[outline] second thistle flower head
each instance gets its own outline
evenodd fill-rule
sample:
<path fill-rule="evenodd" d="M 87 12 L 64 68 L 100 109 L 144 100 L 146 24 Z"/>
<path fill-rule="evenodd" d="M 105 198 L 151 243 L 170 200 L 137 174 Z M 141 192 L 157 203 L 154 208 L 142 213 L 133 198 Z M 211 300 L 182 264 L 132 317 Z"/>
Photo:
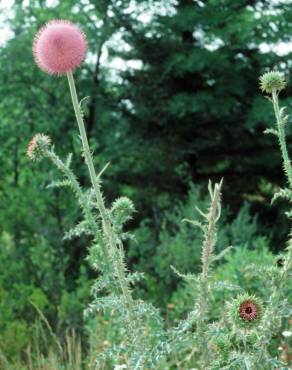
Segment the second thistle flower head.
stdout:
<path fill-rule="evenodd" d="M 29 158 L 35 161 L 40 161 L 44 156 L 46 150 L 48 150 L 51 144 L 51 138 L 43 134 L 36 134 L 30 142 L 29 142 L 27 150 L 27 154 Z"/>
<path fill-rule="evenodd" d="M 285 88 L 286 82 L 284 77 L 283 74 L 277 71 L 271 71 L 264 74 L 260 77 L 260 87 L 263 92 L 266 93 L 270 94 L 274 92 L 279 92 Z"/>
<path fill-rule="evenodd" d="M 63 75 L 74 70 L 75 68 L 79 66 L 84 59 L 87 45 L 85 36 L 79 28 L 68 20 L 52 20 L 39 30 L 34 39 L 33 46 L 33 52 L 35 60 L 40 69 L 49 74 Z"/>
<path fill-rule="evenodd" d="M 258 324 L 262 318 L 263 306 L 261 300 L 257 297 L 253 295 L 245 294 L 241 294 L 229 304 L 228 310 L 229 316 L 229 321 L 239 327 L 244 328 L 249 328 L 254 326 Z"/>

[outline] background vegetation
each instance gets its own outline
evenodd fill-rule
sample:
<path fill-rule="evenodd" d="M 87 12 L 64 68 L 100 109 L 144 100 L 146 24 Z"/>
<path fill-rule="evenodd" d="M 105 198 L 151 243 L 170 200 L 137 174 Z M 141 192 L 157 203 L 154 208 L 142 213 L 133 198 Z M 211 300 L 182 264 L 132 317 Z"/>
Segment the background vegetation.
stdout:
<path fill-rule="evenodd" d="M 291 55 L 284 45 L 279 54 L 276 44 L 291 42 L 292 20 L 291 1 L 194 0 L 99 0 L 47 2 L 42 0 L 15 1 L 6 23 L 13 35 L 0 49 L 0 291 L 0 367 L 7 368 L 9 362 L 33 361 L 36 351 L 46 354 L 71 340 L 77 345 L 87 347 L 88 339 L 95 350 L 106 345 L 114 334 L 105 320 L 83 321 L 83 311 L 90 298 L 90 285 L 94 276 L 85 259 L 88 243 L 86 238 L 67 240 L 63 236 L 81 217 L 70 193 L 65 190 L 49 188 L 49 177 L 58 177 L 48 162 L 32 165 L 25 155 L 27 144 L 35 132 L 43 132 L 51 136 L 61 152 L 74 152 L 76 171 L 84 184 L 88 181 L 79 151 L 76 127 L 65 79 L 46 76 L 34 64 L 31 49 L 34 34 L 46 21 L 55 18 L 66 18 L 78 23 L 87 35 L 89 46 L 88 58 L 75 75 L 80 95 L 89 97 L 84 103 L 86 124 L 98 168 L 111 161 L 103 183 L 109 201 L 120 195 L 130 196 L 136 205 L 136 217 L 129 226 L 135 233 L 137 240 L 127 244 L 127 257 L 130 268 L 145 272 L 146 280 L 134 294 L 155 302 L 167 321 L 174 321 L 186 311 L 193 299 L 189 290 L 170 269 L 171 264 L 183 272 L 196 271 L 199 265 L 201 239 L 196 232 L 180 222 L 182 218 L 194 218 L 194 205 L 206 205 L 205 186 L 209 178 L 215 181 L 224 176 L 223 204 L 224 208 L 218 243 L 219 249 L 231 244 L 235 247 L 234 254 L 219 265 L 214 274 L 240 283 L 246 289 L 258 290 L 257 283 L 246 275 L 246 266 L 257 261 L 271 261 L 274 255 L 284 249 L 288 228 L 283 205 L 279 202 L 271 207 L 270 200 L 274 191 L 284 183 L 279 152 L 275 141 L 261 132 L 275 121 L 269 104 L 258 91 L 258 75 L 275 66 L 286 73 L 291 69 Z M 292 107 L 285 98 L 292 93 L 290 84 L 282 96 L 283 104 Z M 219 309 L 214 298 L 214 316 Z"/>

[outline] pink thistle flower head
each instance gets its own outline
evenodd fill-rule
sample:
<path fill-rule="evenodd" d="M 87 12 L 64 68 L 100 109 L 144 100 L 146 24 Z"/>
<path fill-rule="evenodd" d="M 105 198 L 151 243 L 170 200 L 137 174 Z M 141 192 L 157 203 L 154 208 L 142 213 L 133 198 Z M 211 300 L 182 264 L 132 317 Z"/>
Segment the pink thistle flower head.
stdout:
<path fill-rule="evenodd" d="M 259 309 L 257 304 L 251 300 L 247 300 L 243 302 L 242 302 L 239 308 L 239 316 L 244 320 L 249 321 L 253 320 L 257 318 Z"/>
<path fill-rule="evenodd" d="M 81 63 L 84 60 L 87 46 L 86 38 L 82 31 L 75 25 L 71 22 L 66 20 L 51 20 L 37 32 L 33 42 L 33 54 L 36 62 L 40 69 L 49 74 L 56 75 L 63 75 L 76 69 Z"/>

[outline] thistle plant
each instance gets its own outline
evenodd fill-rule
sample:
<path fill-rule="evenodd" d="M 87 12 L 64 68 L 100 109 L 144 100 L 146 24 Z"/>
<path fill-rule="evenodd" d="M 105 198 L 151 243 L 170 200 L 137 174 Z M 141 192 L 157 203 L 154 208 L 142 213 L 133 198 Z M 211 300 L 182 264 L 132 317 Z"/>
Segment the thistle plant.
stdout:
<path fill-rule="evenodd" d="M 287 245 L 286 252 L 282 257 L 282 262 L 281 267 L 265 272 L 272 277 L 271 285 L 272 291 L 263 319 L 263 324 L 261 328 L 261 333 L 264 344 L 260 351 L 260 361 L 268 361 L 268 346 L 273 334 L 281 325 L 282 318 L 291 316 L 291 306 L 287 300 L 283 293 L 291 277 L 292 259 L 292 230 L 290 230 L 290 236 Z M 276 129 L 271 131 L 268 130 L 267 133 L 273 133 L 278 139 L 283 161 L 283 166 L 287 181 L 289 187 L 282 189 L 276 193 L 272 199 L 272 203 L 279 198 L 283 198 L 287 200 L 291 203 L 292 199 L 292 169 L 287 147 L 286 142 L 286 136 L 285 127 L 289 120 L 289 116 L 285 112 L 285 107 L 280 108 L 279 103 L 279 94 L 284 88 L 286 84 L 283 74 L 277 71 L 271 71 L 263 75 L 260 79 L 260 86 L 263 92 L 269 94 L 268 99 L 272 102 L 276 120 Z M 285 214 L 291 219 L 292 212 L 290 211 Z"/>
<path fill-rule="evenodd" d="M 216 257 L 214 257 L 214 247 L 216 243 L 217 234 L 216 229 L 216 224 L 220 218 L 221 208 L 221 191 L 223 180 L 219 184 L 215 184 L 214 190 L 209 183 L 210 203 L 209 213 L 205 214 L 199 209 L 200 213 L 206 221 L 205 224 L 197 223 L 193 224 L 200 227 L 204 234 L 204 240 L 202 248 L 202 271 L 199 280 L 199 292 L 198 303 L 199 313 L 197 325 L 197 334 L 200 339 L 199 344 L 202 360 L 202 367 L 206 367 L 209 363 L 209 350 L 206 344 L 208 342 L 206 334 L 207 330 L 207 326 L 210 282 L 210 269 Z M 230 248 L 227 248 L 223 253 L 227 252 Z"/>
<path fill-rule="evenodd" d="M 101 217 L 104 242 L 107 249 L 103 248 L 104 253 L 109 257 L 112 267 L 125 301 L 130 311 L 132 310 L 133 301 L 128 282 L 126 278 L 126 273 L 122 258 L 123 254 L 121 242 L 118 237 L 114 232 L 109 210 L 106 209 L 101 191 L 99 178 L 96 173 L 86 133 L 81 110 L 76 90 L 72 71 L 81 63 L 85 55 L 86 45 L 85 35 L 74 25 L 67 21 L 59 20 L 50 22 L 43 28 L 38 33 L 35 38 L 33 49 L 36 61 L 40 68 L 51 74 L 67 75 L 73 106 L 79 130 L 82 146 L 83 155 L 88 168 L 90 178 L 94 192 L 96 205 Z M 40 145 L 40 140 L 37 139 Z"/>
<path fill-rule="evenodd" d="M 48 22 L 37 34 L 33 44 L 33 53 L 37 64 L 43 71 L 52 75 L 67 76 L 71 98 L 77 122 L 82 146 L 82 154 L 87 166 L 92 188 L 87 191 L 82 189 L 70 166 L 71 162 L 71 154 L 66 161 L 62 161 L 51 146 L 51 139 L 43 134 L 37 134 L 30 142 L 27 153 L 30 158 L 38 161 L 46 157 L 63 173 L 64 179 L 52 185 L 55 186 L 68 186 L 72 188 L 83 212 L 84 220 L 68 233 L 71 236 L 87 233 L 93 236 L 93 245 L 90 249 L 88 259 L 92 267 L 97 270 L 101 275 L 97 280 L 92 289 L 96 298 L 85 313 L 94 314 L 100 310 L 114 312 L 116 317 L 121 321 L 121 341 L 105 351 L 98 358 L 97 366 L 102 362 L 109 360 L 112 365 L 118 365 L 121 360 L 131 368 L 141 369 L 150 360 L 144 355 L 153 337 L 142 334 L 150 330 L 148 326 L 150 317 L 155 321 L 157 329 L 162 323 L 157 311 L 152 306 L 140 301 L 135 301 L 132 295 L 131 284 L 139 279 L 139 274 L 129 274 L 125 262 L 123 241 L 128 235 L 123 232 L 123 226 L 130 219 L 134 209 L 132 202 L 126 197 L 118 198 L 113 204 L 111 208 L 107 208 L 101 190 L 101 177 L 107 165 L 97 175 L 87 137 L 80 104 L 77 94 L 73 76 L 73 72 L 80 64 L 85 57 L 86 47 L 86 38 L 77 26 L 66 20 L 56 20 Z M 103 297 L 104 292 L 108 293 Z"/>
<path fill-rule="evenodd" d="M 210 301 L 213 289 L 211 279 L 212 268 L 215 261 L 219 260 L 232 249 L 228 247 L 219 253 L 215 254 L 215 247 L 217 239 L 217 222 L 219 221 L 221 213 L 221 195 L 223 180 L 217 183 L 213 187 L 210 181 L 208 187 L 210 199 L 209 207 L 206 213 L 197 207 L 197 210 L 204 221 L 186 219 L 182 221 L 189 223 L 191 227 L 199 228 L 203 234 L 203 239 L 201 259 L 201 272 L 199 276 L 192 273 L 187 274 L 183 274 L 173 268 L 174 272 L 180 277 L 193 286 L 198 293 L 197 297 L 194 303 L 194 308 L 188 315 L 186 319 L 181 321 L 176 327 L 168 331 L 168 354 L 175 353 L 187 353 L 193 347 L 198 352 L 196 365 L 203 369 L 208 369 L 212 362 L 211 349 L 211 337 L 209 331 L 209 317 Z M 187 354 L 187 357 L 193 357 Z"/>
<path fill-rule="evenodd" d="M 258 297 L 252 294 L 246 293 L 241 294 L 226 304 L 227 321 L 223 327 L 218 322 L 210 324 L 210 332 L 216 337 L 215 344 L 217 355 L 212 362 L 212 369 L 279 369 L 284 369 L 286 365 L 279 357 L 271 355 L 270 348 L 272 340 L 281 329 L 283 320 L 291 317 L 291 307 L 285 295 L 291 274 L 292 249 L 291 231 L 286 252 L 281 256 L 282 260 L 280 267 L 275 260 L 275 265 L 263 267 L 259 269 L 255 266 L 248 266 L 249 274 L 256 279 L 268 280 L 270 284 L 270 297 L 265 303 Z M 281 190 L 274 195 L 272 202 L 281 197 L 292 202 L 292 168 L 287 149 L 285 127 L 290 117 L 285 114 L 285 108 L 279 108 L 279 93 L 285 88 L 286 82 L 281 72 L 273 71 L 264 74 L 260 79 L 260 88 L 267 96 L 273 105 L 276 121 L 276 128 L 264 131 L 276 136 L 278 140 L 283 162 L 284 173 L 287 179 L 288 187 Z M 291 219 L 291 211 L 286 214 Z"/>
<path fill-rule="evenodd" d="M 263 92 L 272 96 L 268 98 L 272 101 L 276 120 L 276 129 L 271 131 L 270 132 L 275 134 L 278 138 L 279 143 L 283 160 L 284 171 L 287 177 L 288 182 L 290 189 L 292 186 L 292 168 L 287 149 L 285 137 L 285 126 L 288 121 L 289 116 L 285 114 L 285 108 L 279 108 L 279 104 L 278 97 L 279 93 L 285 88 L 286 83 L 283 75 L 276 71 L 271 71 L 273 72 L 268 72 L 261 76 L 260 81 L 260 87 Z"/>
<path fill-rule="evenodd" d="M 212 281 L 212 264 L 230 251 L 231 246 L 214 256 L 214 250 L 216 242 L 216 225 L 220 216 L 221 202 L 221 189 L 222 183 L 215 185 L 214 190 L 209 184 L 210 202 L 210 207 L 207 213 L 198 210 L 205 221 L 205 224 L 194 220 L 185 220 L 193 226 L 198 227 L 203 231 L 204 239 L 202 247 L 202 271 L 199 277 L 193 274 L 182 274 L 174 269 L 177 274 L 194 287 L 198 294 L 194 305 L 194 309 L 176 328 L 169 330 L 169 353 L 174 352 L 182 354 L 190 353 L 185 358 L 195 357 L 195 365 L 202 369 L 244 369 L 248 370 L 273 369 L 283 368 L 287 365 L 277 357 L 271 355 L 270 348 L 272 339 L 281 329 L 283 319 L 288 318 L 292 313 L 284 293 L 291 274 L 292 246 L 291 235 L 288 243 L 287 252 L 282 258 L 282 266 L 274 265 L 265 267 L 260 269 L 256 266 L 251 266 L 248 270 L 250 275 L 257 279 L 260 273 L 262 281 L 269 280 L 271 284 L 271 292 L 269 300 L 264 302 L 257 296 L 248 292 L 244 292 L 234 297 L 232 301 L 226 302 L 223 316 L 212 322 L 208 311 L 211 298 L 216 287 Z M 274 195 L 273 201 L 280 197 L 292 201 L 291 181 L 292 177 L 292 171 L 285 138 L 285 126 L 288 121 L 288 116 L 284 114 L 284 109 L 279 107 L 278 98 L 279 92 L 285 87 L 286 83 L 282 75 L 277 72 L 270 72 L 261 77 L 260 86 L 263 91 L 271 95 L 276 119 L 276 129 L 266 131 L 272 133 L 278 137 L 280 149 L 282 154 L 284 171 L 288 181 L 288 188 L 282 189 Z M 292 213 L 288 212 L 287 216 L 291 218 Z M 197 348 L 194 352 L 190 348 Z M 235 288 L 241 290 L 240 286 Z"/>
<path fill-rule="evenodd" d="M 291 161 L 289 157 L 286 142 L 286 136 L 285 127 L 289 120 L 289 115 L 285 114 L 286 107 L 279 108 L 279 94 L 281 90 L 283 90 L 286 84 L 283 74 L 276 71 L 265 73 L 260 79 L 260 84 L 262 91 L 272 95 L 272 98 L 268 97 L 268 99 L 272 102 L 276 120 L 276 129 L 272 131 L 266 131 L 275 135 L 278 139 L 283 161 L 283 166 L 286 177 L 287 178 L 288 188 L 280 189 L 281 190 L 273 195 L 272 203 L 279 198 L 283 198 L 291 202 L 292 200 L 292 170 Z M 286 284 L 288 279 L 292 264 L 292 248 L 291 231 L 290 233 L 290 237 L 287 248 L 287 253 L 284 257 L 281 270 L 279 282 L 280 286 Z M 286 214 L 290 219 L 292 215 L 291 211 Z"/>
<path fill-rule="evenodd" d="M 93 269 L 97 271 L 98 276 L 92 288 L 93 300 L 85 312 L 87 316 L 103 312 L 109 316 L 112 324 L 118 327 L 116 341 L 102 351 L 96 354 L 96 368 L 156 369 L 172 367 L 171 362 L 172 357 L 178 359 L 180 368 L 188 368 L 189 363 L 201 369 L 275 369 L 285 365 L 282 361 L 270 354 L 270 342 L 281 326 L 281 321 L 288 316 L 289 308 L 284 293 L 291 272 L 292 250 L 292 230 L 286 253 L 282 257 L 282 265 L 267 266 L 260 271 L 251 268 L 249 273 L 256 277 L 260 273 L 263 279 L 271 279 L 271 294 L 267 302 L 251 292 L 243 292 L 240 287 L 235 287 L 242 292 L 229 302 L 222 302 L 222 315 L 215 319 L 210 314 L 213 295 L 220 282 L 214 282 L 212 274 L 216 263 L 232 250 L 230 246 L 221 251 L 216 252 L 217 226 L 221 212 L 221 196 L 223 180 L 213 186 L 209 183 L 210 204 L 207 212 L 197 209 L 203 221 L 191 220 L 183 220 L 189 224 L 200 229 L 203 234 L 200 274 L 183 274 L 173 267 L 174 271 L 197 291 L 191 312 L 175 326 L 167 329 L 158 310 L 151 305 L 134 297 L 132 287 L 142 276 L 136 273 L 129 273 L 125 260 L 124 241 L 132 235 L 124 231 L 124 226 L 131 218 L 135 210 L 132 201 L 125 197 L 118 198 L 108 208 L 102 193 L 102 178 L 108 164 L 97 173 L 95 167 L 87 136 L 80 102 L 76 90 L 73 73 L 85 57 L 87 44 L 85 36 L 76 25 L 68 21 L 56 20 L 48 23 L 37 33 L 33 45 L 33 52 L 37 65 L 47 74 L 67 77 L 73 107 L 81 140 L 81 151 L 87 167 L 91 185 L 87 190 L 81 186 L 71 167 L 72 155 L 63 160 L 56 154 L 51 137 L 41 133 L 35 135 L 28 145 L 27 154 L 31 160 L 38 161 L 47 158 L 54 164 L 63 177 L 50 185 L 57 187 L 69 187 L 74 192 L 84 218 L 73 229 L 66 233 L 65 238 L 71 238 L 84 234 L 92 236 L 92 244 L 89 249 L 88 260 Z M 273 201 L 280 197 L 292 202 L 292 169 L 285 138 L 285 125 L 289 121 L 284 108 L 280 108 L 278 98 L 286 83 L 280 72 L 270 72 L 263 75 L 260 80 L 260 88 L 266 93 L 273 104 L 276 120 L 276 129 L 266 131 L 277 136 L 282 154 L 284 169 L 289 187 L 280 190 L 274 197 Z M 288 212 L 288 217 L 292 218 L 292 212 Z M 226 286 L 222 281 L 221 288 Z"/>

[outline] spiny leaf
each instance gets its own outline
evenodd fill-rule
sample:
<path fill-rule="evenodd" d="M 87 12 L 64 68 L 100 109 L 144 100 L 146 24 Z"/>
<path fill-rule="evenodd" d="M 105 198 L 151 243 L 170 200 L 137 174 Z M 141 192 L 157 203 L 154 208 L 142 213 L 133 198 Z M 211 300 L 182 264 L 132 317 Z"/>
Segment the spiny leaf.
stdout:
<path fill-rule="evenodd" d="M 88 222 L 84 221 L 82 221 L 73 228 L 66 232 L 63 238 L 65 240 L 69 240 L 75 237 L 79 237 L 83 234 L 87 235 L 91 235 L 92 233 L 89 227 Z"/>
<path fill-rule="evenodd" d="M 206 228 L 203 224 L 198 221 L 195 220 L 183 219 L 182 222 L 188 223 L 196 227 L 199 227 L 205 234 Z"/>
<path fill-rule="evenodd" d="M 271 204 L 273 204 L 277 199 L 282 198 L 287 200 L 291 202 L 292 200 L 292 190 L 291 190 L 287 188 L 283 188 L 285 189 L 281 189 L 276 193 L 275 193 L 271 201 Z"/>
<path fill-rule="evenodd" d="M 217 281 L 215 282 L 210 284 L 210 288 L 211 288 L 218 291 L 230 290 L 231 291 L 243 290 L 240 286 L 229 282 L 230 281 Z"/>
<path fill-rule="evenodd" d="M 183 279 L 188 282 L 195 282 L 193 281 L 197 282 L 198 281 L 199 277 L 194 274 L 190 273 L 185 274 L 178 271 L 175 267 L 171 265 L 170 267 L 174 272 L 177 275 Z"/>
<path fill-rule="evenodd" d="M 278 131 L 275 129 L 265 129 L 264 132 L 264 134 L 270 134 L 274 135 L 278 137 Z"/>
<path fill-rule="evenodd" d="M 70 187 L 71 186 L 71 182 L 68 180 L 57 180 L 59 181 L 54 181 L 47 185 L 47 189 L 51 188 L 55 188 Z"/>
<path fill-rule="evenodd" d="M 212 256 L 212 262 L 218 261 L 219 260 L 225 257 L 226 254 L 230 252 L 233 248 L 234 247 L 230 246 L 226 248 L 218 254 L 214 256 Z"/>

